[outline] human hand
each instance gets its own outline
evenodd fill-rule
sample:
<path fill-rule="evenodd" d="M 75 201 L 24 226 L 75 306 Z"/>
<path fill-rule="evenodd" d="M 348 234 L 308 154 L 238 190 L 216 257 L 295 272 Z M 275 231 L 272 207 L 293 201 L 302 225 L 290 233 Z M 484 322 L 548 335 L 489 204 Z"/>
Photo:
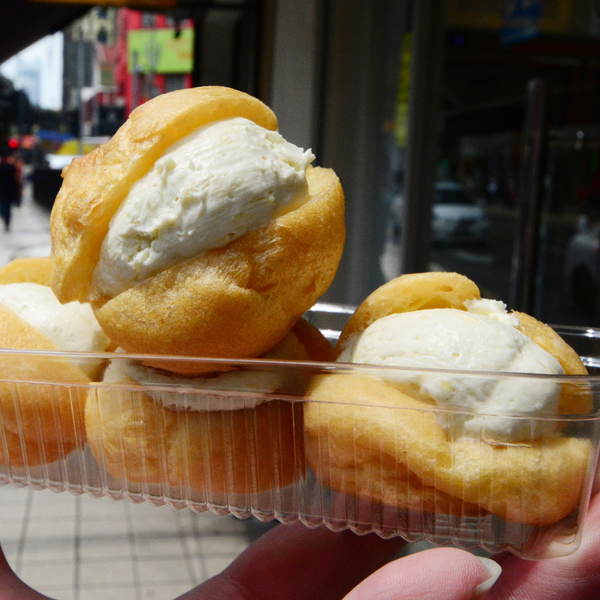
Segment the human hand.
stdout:
<path fill-rule="evenodd" d="M 350 532 L 334 533 L 324 529 L 310 530 L 300 523 L 276 527 L 262 536 L 221 573 L 182 596 L 178 600 L 305 600 L 316 598 L 323 600 L 465 600 L 481 598 L 493 584 L 485 600 L 592 600 L 600 589 L 600 493 L 592 501 L 584 528 L 581 548 L 570 556 L 540 561 L 526 561 L 507 554 L 495 557 L 497 562 L 482 560 L 468 552 L 449 548 L 431 549 L 390 562 L 406 543 L 400 539 L 384 540 L 374 535 L 358 536 Z M 16 577 L 0 551 L 0 600 L 40 600 L 48 598 L 34 591 Z M 502 565 L 502 574 L 496 582 L 500 569 L 498 564 Z"/>
<path fill-rule="evenodd" d="M 34 590 L 24 583 L 16 576 L 9 565 L 0 547 L 0 600 L 49 600 L 48 597 Z"/>
<path fill-rule="evenodd" d="M 565 557 L 536 561 L 526 561 L 508 553 L 495 557 L 496 565 L 491 561 L 483 562 L 469 552 L 448 548 L 431 549 L 389 562 L 405 544 L 400 540 L 383 540 L 374 535 L 359 537 L 349 532 L 333 533 L 323 529 L 312 531 L 299 524 L 276 527 L 261 537 L 220 574 L 182 596 L 179 600 L 267 600 L 284 598 L 288 600 L 335 600 L 467 600 L 483 598 L 490 600 L 591 600 L 598 597 L 600 586 L 600 492 L 592 500 L 584 527 L 581 546 L 577 552 Z"/>
<path fill-rule="evenodd" d="M 565 557 L 539 561 L 525 561 L 509 554 L 496 558 L 503 570 L 503 574 L 485 600 L 594 600 L 600 597 L 600 492 L 593 497 L 584 527 L 581 547 L 574 553 Z"/>
<path fill-rule="evenodd" d="M 424 560 L 417 559 L 421 554 L 413 555 L 381 568 L 395 556 L 406 543 L 402 539 L 384 540 L 375 535 L 361 537 L 350 532 L 334 533 L 325 529 L 311 530 L 298 523 L 290 526 L 278 526 L 266 533 L 247 549 L 222 573 L 181 596 L 179 600 L 308 600 L 314 598 L 321 600 L 339 600 L 354 588 L 347 598 L 351 600 L 378 598 L 400 599 L 416 597 L 418 590 L 426 590 L 425 595 L 417 597 L 439 600 L 478 597 L 469 594 L 477 585 L 490 577 L 483 563 L 469 553 L 458 550 L 442 549 L 423 552 Z M 33 590 L 16 577 L 0 551 L 0 600 L 40 600 L 48 598 Z M 378 596 L 383 586 L 387 587 L 390 595 Z"/>

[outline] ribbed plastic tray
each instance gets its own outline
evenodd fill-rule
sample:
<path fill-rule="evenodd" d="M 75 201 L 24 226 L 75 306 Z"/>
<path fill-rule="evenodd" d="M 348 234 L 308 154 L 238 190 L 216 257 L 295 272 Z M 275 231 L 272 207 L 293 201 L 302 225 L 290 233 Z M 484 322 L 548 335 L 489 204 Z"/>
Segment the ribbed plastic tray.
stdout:
<path fill-rule="evenodd" d="M 519 556 L 534 559 L 564 555 L 577 550 L 593 484 L 600 434 L 600 331 L 590 328 L 554 327 L 587 363 L 591 375 L 573 377 L 475 373 L 258 360 L 209 360 L 231 369 L 227 378 L 170 383 L 165 379 L 142 385 L 135 380 L 100 381 L 82 385 L 64 376 L 64 364 L 75 361 L 118 361 L 141 368 L 148 355 L 86 354 L 0 349 L 0 483 L 162 505 L 284 522 L 301 521 L 310 527 L 326 526 L 335 531 L 350 529 L 359 534 L 374 532 L 383 537 L 401 536 L 410 541 L 428 540 L 437 545 L 453 544 L 468 549 L 479 547 L 491 552 L 508 550 Z M 535 418 L 515 412 L 502 417 L 518 421 L 531 438 L 516 444 L 497 443 L 488 436 L 487 424 L 499 415 L 481 415 L 479 434 L 465 437 L 459 433 L 469 411 L 397 404 L 380 386 L 402 389 L 400 382 L 425 373 L 456 385 L 527 379 L 529 389 L 550 385 L 581 399 L 586 410 L 578 414 Z M 343 305 L 319 304 L 305 316 L 334 343 L 352 309 Z M 431 433 L 442 420 L 456 422 L 452 437 Z M 204 358 L 175 359 L 206 362 Z M 551 432 L 538 439 L 539 431 Z"/>

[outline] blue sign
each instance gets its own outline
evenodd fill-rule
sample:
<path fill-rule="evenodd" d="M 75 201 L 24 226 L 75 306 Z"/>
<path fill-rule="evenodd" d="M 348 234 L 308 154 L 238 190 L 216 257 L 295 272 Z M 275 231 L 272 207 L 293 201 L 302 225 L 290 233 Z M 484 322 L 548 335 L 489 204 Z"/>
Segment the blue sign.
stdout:
<path fill-rule="evenodd" d="M 62 142 L 67 141 L 74 138 L 73 134 L 60 132 L 59 131 L 39 129 L 36 133 L 37 138 L 44 141 L 49 141 Z"/>
<path fill-rule="evenodd" d="M 537 37 L 540 33 L 540 29 L 542 13 L 542 0 L 504 0 L 503 17 L 503 25 L 500 34 L 500 43 L 505 46 L 511 45 Z"/>

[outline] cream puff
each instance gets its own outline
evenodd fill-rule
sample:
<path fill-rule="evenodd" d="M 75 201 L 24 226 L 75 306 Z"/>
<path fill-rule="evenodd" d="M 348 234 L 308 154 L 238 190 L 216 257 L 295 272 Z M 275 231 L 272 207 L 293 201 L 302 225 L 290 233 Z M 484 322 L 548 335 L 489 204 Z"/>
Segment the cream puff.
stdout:
<path fill-rule="evenodd" d="M 68 166 L 51 215 L 52 256 L 54 264 L 52 286 L 60 302 L 89 301 L 104 332 L 126 352 L 169 355 L 238 358 L 259 356 L 278 343 L 330 285 L 341 257 L 345 235 L 343 191 L 332 170 L 312 167 L 313 154 L 285 141 L 277 132 L 277 120 L 271 110 L 255 98 L 229 88 L 205 87 L 177 91 L 157 97 L 136 109 L 110 142 Z M 188 362 L 175 363 L 153 360 L 151 365 L 181 371 L 201 367 Z"/>
<path fill-rule="evenodd" d="M 265 370 L 256 364 L 223 373 L 190 377 L 134 363 L 124 356 L 113 360 L 105 372 L 103 385 L 91 390 L 86 404 L 85 419 L 88 442 L 100 467 L 123 482 L 161 485 L 185 490 L 196 499 L 211 500 L 220 495 L 244 494 L 283 487 L 295 481 L 304 473 L 302 415 L 302 404 L 278 399 L 277 392 L 292 386 L 297 394 L 306 381 L 290 381 L 294 373 L 280 366 Z M 332 347 L 317 329 L 300 319 L 282 341 L 260 358 L 275 360 L 332 360 Z"/>
<path fill-rule="evenodd" d="M 376 290 L 360 305 L 343 330 L 335 350 L 338 362 L 360 364 L 359 372 L 319 377 L 314 383 L 305 408 L 306 462 L 323 482 L 334 490 L 388 505 L 428 512 L 463 516 L 490 513 L 508 521 L 537 526 L 552 524 L 572 513 L 582 499 L 592 449 L 589 441 L 564 435 L 560 425 L 561 415 L 589 413 L 592 399 L 568 384 L 568 376 L 587 374 L 579 357 L 551 328 L 520 312 L 508 313 L 500 301 L 482 300 L 476 284 L 456 273 L 426 273 L 401 276 Z M 543 374 L 541 378 L 525 376 L 501 377 L 501 372 Z M 367 373 L 363 365 L 378 365 Z"/>
<path fill-rule="evenodd" d="M 0 438 L 0 462 L 14 466 L 33 465 L 52 462 L 65 456 L 73 449 L 83 447 L 85 436 L 83 424 L 83 409 L 89 383 L 99 377 L 104 363 L 102 358 L 58 357 L 37 352 L 23 354 L 8 351 L 0 353 Z M 13 350 L 52 351 L 103 353 L 113 345 L 99 327 L 89 305 L 74 302 L 63 305 L 58 302 L 50 287 L 33 281 L 44 281 L 50 261 L 45 260 L 41 266 L 37 259 L 29 264 L 34 268 L 28 273 L 26 263 L 2 269 L 0 276 L 4 282 L 0 287 L 0 347 Z M 11 278 L 19 281 L 10 284 Z"/>

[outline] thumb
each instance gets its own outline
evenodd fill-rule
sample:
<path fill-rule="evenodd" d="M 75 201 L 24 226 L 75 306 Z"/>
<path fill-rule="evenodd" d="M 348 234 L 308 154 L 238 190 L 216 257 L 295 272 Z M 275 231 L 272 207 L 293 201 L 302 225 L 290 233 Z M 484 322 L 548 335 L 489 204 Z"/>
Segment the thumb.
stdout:
<path fill-rule="evenodd" d="M 35 591 L 18 578 L 9 565 L 0 547 L 0 600 L 49 600 L 49 598 Z"/>
<path fill-rule="evenodd" d="M 343 600 L 411 600 L 415 598 L 422 600 L 481 600 L 498 578 L 501 572 L 501 567 L 491 559 L 479 558 L 463 550 L 444 548 L 423 551 L 389 563 L 371 575 L 349 593 Z"/>

